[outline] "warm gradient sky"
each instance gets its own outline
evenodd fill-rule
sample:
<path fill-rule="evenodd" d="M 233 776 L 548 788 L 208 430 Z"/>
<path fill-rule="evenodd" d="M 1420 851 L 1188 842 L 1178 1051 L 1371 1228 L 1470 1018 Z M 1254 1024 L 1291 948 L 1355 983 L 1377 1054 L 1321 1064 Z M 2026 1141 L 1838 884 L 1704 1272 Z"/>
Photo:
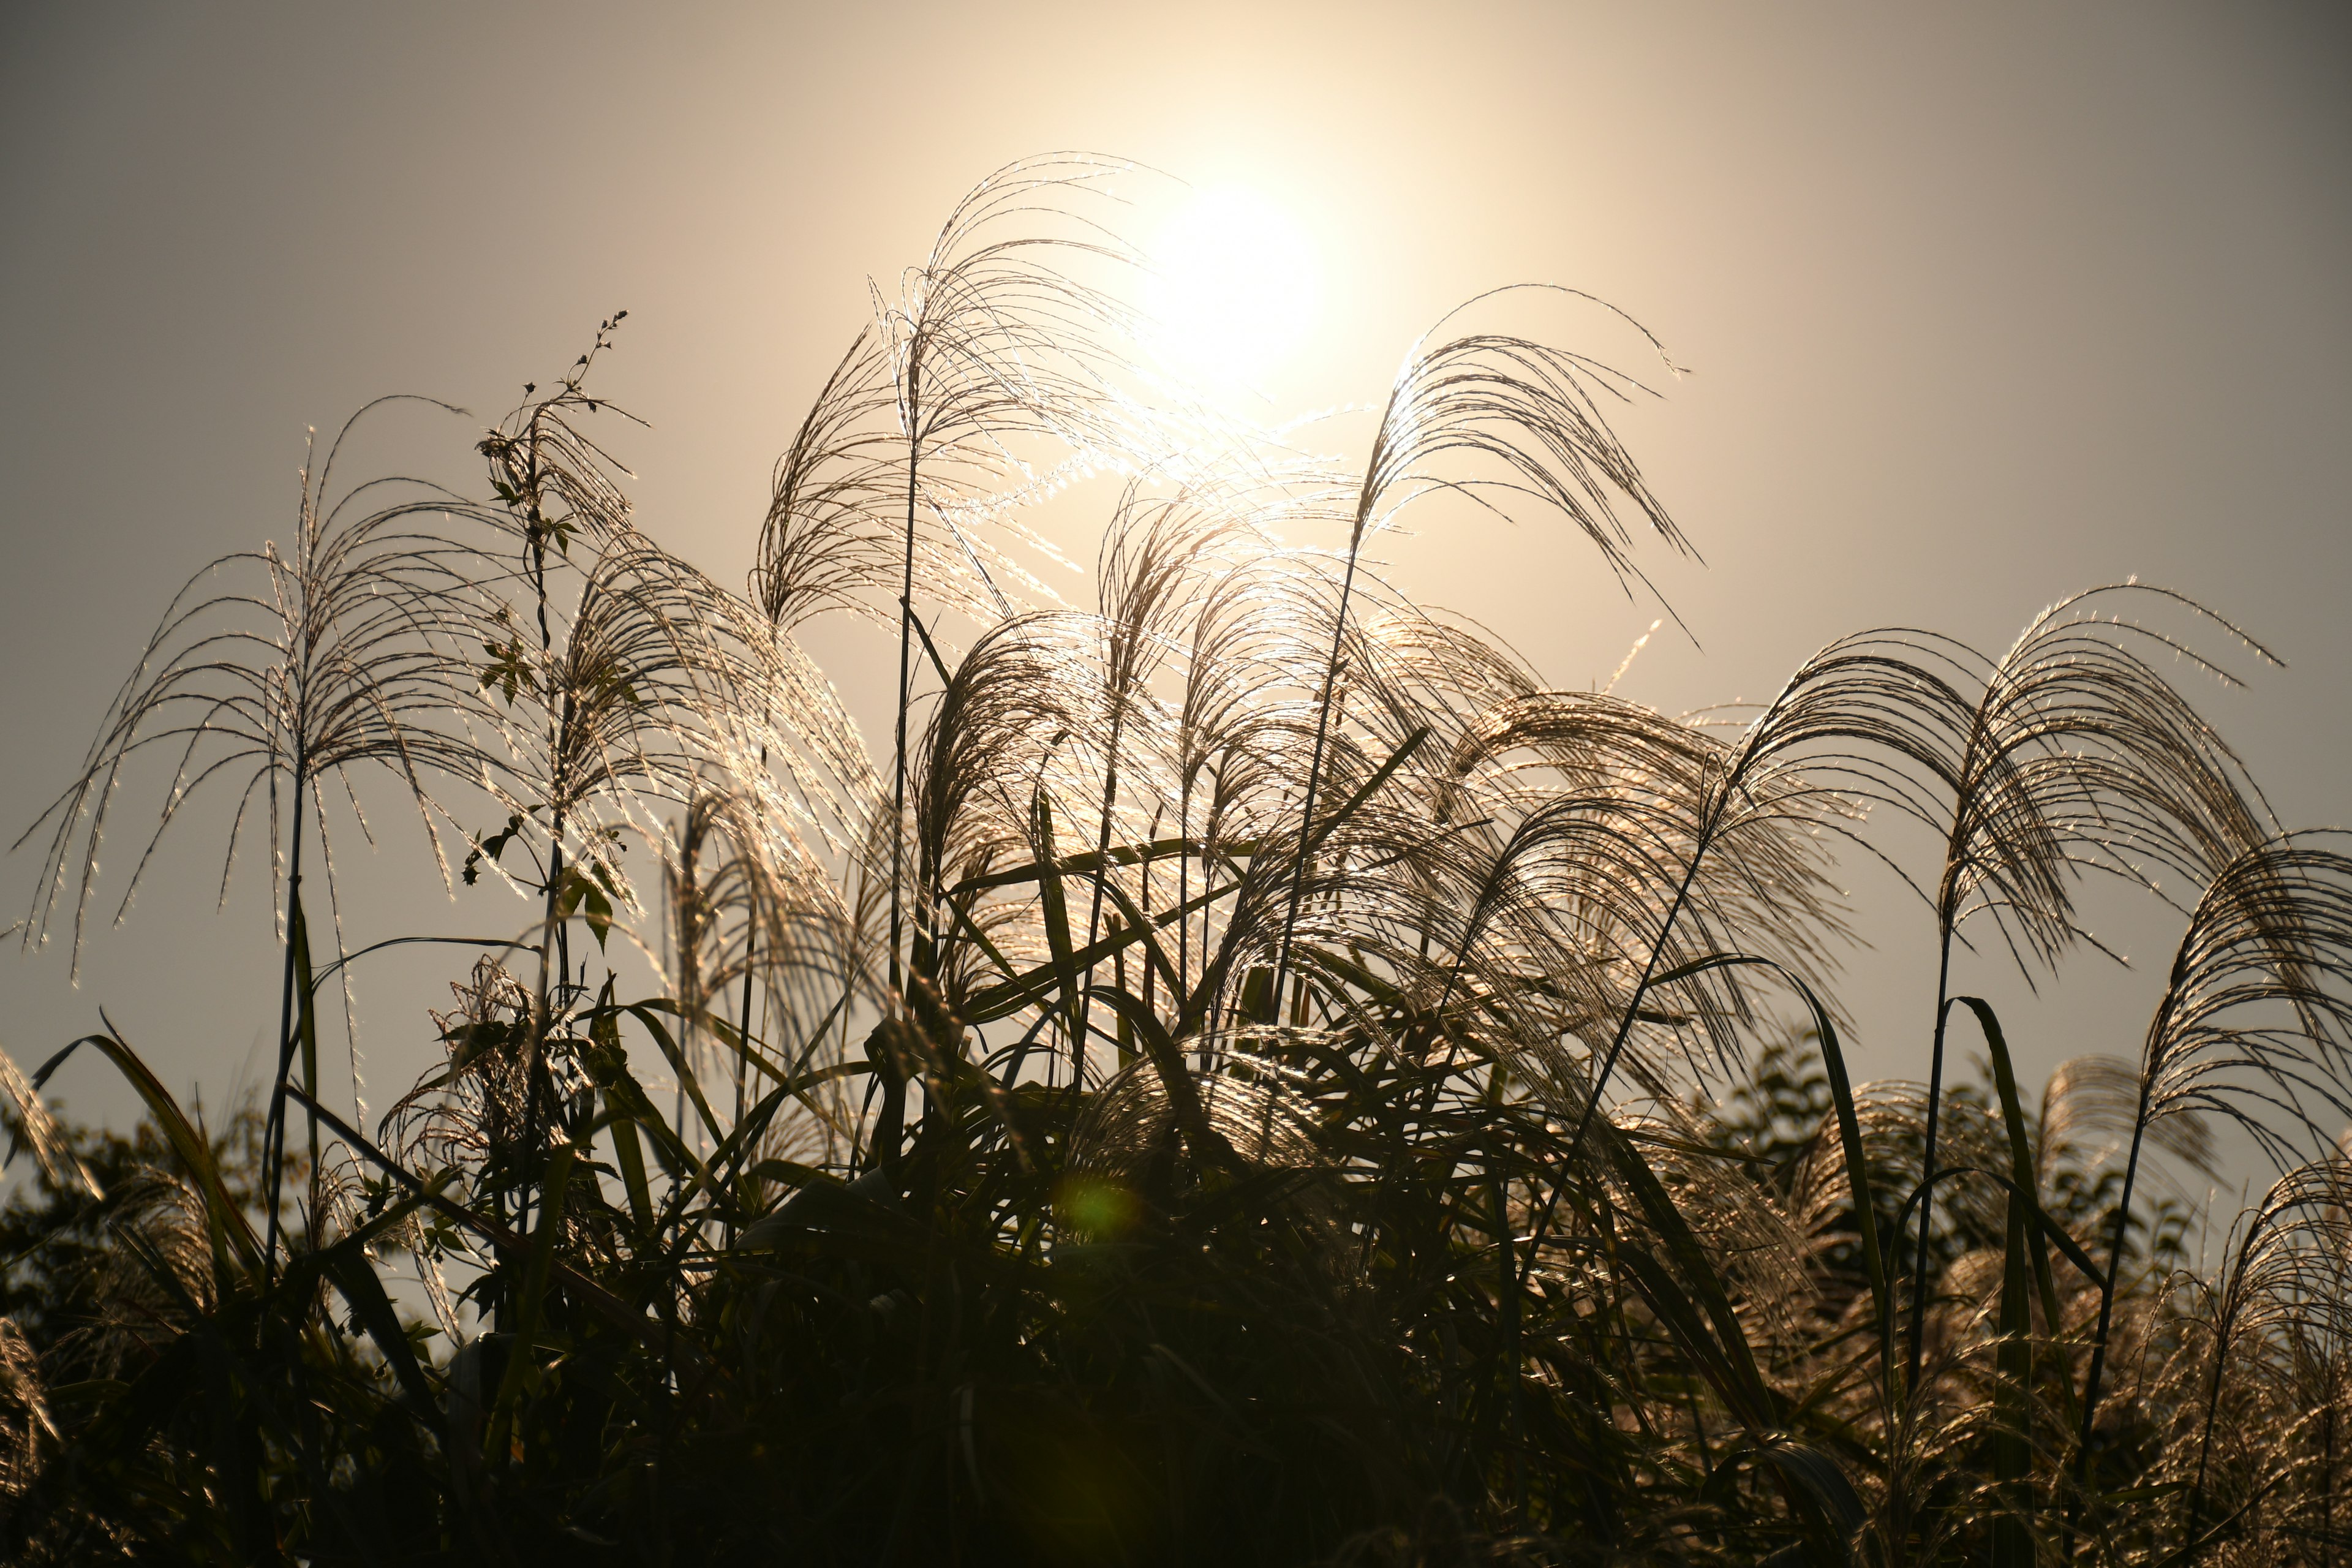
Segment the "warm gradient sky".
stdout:
<path fill-rule="evenodd" d="M 1705 648 L 1660 637 L 1619 689 L 1669 709 L 1768 694 L 1819 643 L 1872 624 L 1923 624 L 1995 647 L 2060 593 L 2131 574 L 2192 591 L 2266 638 L 2292 665 L 2208 704 L 2292 825 L 2352 821 L 2352 13 L 2337 5 L 68 5 L 19 2 L 0 10 L 0 294 L 9 315 L 0 394 L 0 819 L 21 826 L 59 786 L 163 602 L 204 559 L 289 530 L 304 433 L 383 391 L 430 392 L 492 416 L 571 359 L 600 314 L 632 311 L 604 387 L 656 426 L 626 445 L 645 523 L 726 581 L 740 580 L 776 453 L 865 307 L 864 279 L 915 259 L 960 192 L 1007 159 L 1067 146 L 1126 154 L 1202 184 L 1245 183 L 1294 216 L 1324 280 L 1317 324 L 1267 384 L 1286 409 L 1377 395 L 1406 341 L 1459 298 L 1499 281 L 1549 279 L 1593 291 L 1641 318 L 1693 373 L 1620 426 L 1707 564 L 1644 558 Z M 108 1012 L 176 1086 L 201 1081 L 210 1100 L 259 1076 L 278 996 L 257 858 L 214 919 L 205 822 L 69 990 L 59 952 L 0 963 L 0 1045 L 35 1060 Z M 1620 596 L 1584 548 L 1499 526 L 1406 546 L 1403 582 L 1490 623 L 1561 685 L 1603 679 L 1657 610 Z M 2077 973 L 2037 1009 L 1990 972 L 1960 982 L 2016 1002 L 2010 1033 L 2040 1063 L 2090 1047 L 2132 1051 L 2172 932 L 2122 920 L 2138 974 Z M 1859 872 L 1855 895 L 1880 951 L 1851 990 L 1867 1071 L 1912 1073 L 1932 994 L 1928 918 Z M 385 970 L 360 993 L 379 1095 L 425 1060 L 429 969 Z M 383 459 L 463 458 L 468 426 L 415 424 Z M 121 1121 L 128 1103 L 92 1063 L 71 1070 L 68 1099 Z M 414 888 L 385 907 L 442 919 Z"/>

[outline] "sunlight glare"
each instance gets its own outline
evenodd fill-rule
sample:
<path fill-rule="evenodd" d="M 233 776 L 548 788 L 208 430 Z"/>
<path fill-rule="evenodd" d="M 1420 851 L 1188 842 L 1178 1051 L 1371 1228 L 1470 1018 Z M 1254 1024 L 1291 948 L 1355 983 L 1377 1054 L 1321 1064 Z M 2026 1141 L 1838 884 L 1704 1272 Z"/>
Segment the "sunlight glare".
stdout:
<path fill-rule="evenodd" d="M 1304 229 L 1279 205 L 1250 187 L 1229 184 L 1199 190 L 1166 222 L 1152 249 L 1158 273 L 1152 282 L 1150 305 L 1164 334 L 1164 350 L 1180 370 L 1213 384 L 1254 384 L 1297 348 L 1312 322 L 1318 298 L 1314 252 Z"/>

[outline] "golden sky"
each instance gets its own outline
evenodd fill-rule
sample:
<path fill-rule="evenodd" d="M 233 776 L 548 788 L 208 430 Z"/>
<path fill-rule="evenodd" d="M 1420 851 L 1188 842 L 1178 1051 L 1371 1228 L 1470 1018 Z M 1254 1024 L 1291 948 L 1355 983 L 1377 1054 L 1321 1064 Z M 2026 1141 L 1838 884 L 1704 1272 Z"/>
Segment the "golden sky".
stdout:
<path fill-rule="evenodd" d="M 1767 695 L 1813 647 L 1868 625 L 1926 625 L 1995 647 L 2058 595 L 2132 574 L 2193 592 L 2268 640 L 2292 666 L 2206 704 L 2294 826 L 2352 820 L 2352 26 L 2317 5 L 719 5 L 85 6 L 23 3 L 0 11 L 0 292 L 9 314 L 0 397 L 0 817 L 27 823 L 61 784 L 162 603 L 196 564 L 289 527 L 304 436 L 383 391 L 429 392 L 492 416 L 575 354 L 600 315 L 631 310 L 604 388 L 656 426 L 625 444 L 646 524 L 728 582 L 748 563 L 774 457 L 865 308 L 865 279 L 916 260 L 959 194 L 1000 163 L 1065 147 L 1126 155 L 1276 211 L 1319 289 L 1314 318 L 1262 372 L 1272 414 L 1378 396 L 1409 339 L 1475 290 L 1534 279 L 1586 289 L 1633 314 L 1691 371 L 1619 426 L 1706 564 L 1643 558 L 1699 642 L 1661 632 L 1619 689 L 1669 709 Z M 108 1011 L 180 1083 L 251 1081 L 278 1002 L 257 858 L 217 921 L 201 832 L 68 990 L 60 954 L 7 962 L 3 1045 L 35 1060 Z M 1489 623 L 1560 685 L 1603 681 L 1659 608 L 1623 596 L 1585 548 L 1553 531 L 1473 525 L 1395 548 L 1404 586 Z M 1856 894 L 1881 950 L 1850 990 L 1866 1071 L 1907 1073 L 1933 998 L 1928 919 L 1857 871 Z M 2138 975 L 2083 970 L 2010 1032 L 2032 1060 L 2135 1046 L 2170 930 L 2124 922 Z M 418 988 L 391 969 L 360 998 L 389 1088 L 425 1047 Z M 383 459 L 464 453 L 467 427 L 415 424 Z M 68 1098 L 119 1116 L 128 1105 L 92 1070 Z M 1990 970 L 1962 986 L 2022 994 Z"/>

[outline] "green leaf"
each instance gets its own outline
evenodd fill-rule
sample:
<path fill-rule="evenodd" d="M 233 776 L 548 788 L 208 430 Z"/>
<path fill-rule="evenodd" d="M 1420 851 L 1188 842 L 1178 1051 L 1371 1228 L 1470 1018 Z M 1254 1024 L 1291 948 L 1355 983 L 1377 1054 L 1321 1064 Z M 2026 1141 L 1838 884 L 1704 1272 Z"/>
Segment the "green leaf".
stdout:
<path fill-rule="evenodd" d="M 1121 988 L 1097 985 L 1089 989 L 1088 995 L 1109 1005 L 1133 1030 L 1164 1089 L 1177 1125 L 1196 1153 L 1210 1159 L 1232 1153 L 1224 1140 L 1214 1133 L 1207 1119 L 1197 1087 L 1183 1062 L 1182 1054 L 1153 1010 L 1139 998 Z"/>
<path fill-rule="evenodd" d="M 1049 963 L 973 994 L 969 999 L 964 1012 L 968 1023 L 979 1026 L 1008 1016 L 1050 994 L 1064 973 L 1059 963 Z M 1204 891 L 1181 905 L 1159 913 L 1147 923 L 1135 924 L 1097 941 L 1070 954 L 1070 967 L 1079 971 L 1091 968 L 1118 952 L 1143 941 L 1149 931 L 1160 929 L 1234 892 L 1242 884 L 1235 882 Z"/>
<path fill-rule="evenodd" d="M 607 937 L 614 921 L 614 908 L 602 889 L 592 886 L 583 899 L 585 921 L 601 951 L 604 951 Z"/>
<path fill-rule="evenodd" d="M 461 876 L 465 885 L 472 886 L 478 882 L 480 862 L 486 858 L 494 862 L 499 862 L 504 850 L 519 833 L 525 819 L 521 814 L 509 815 L 503 829 L 479 839 L 468 854 L 462 868 Z"/>
<path fill-rule="evenodd" d="M 1759 1444 L 1761 1454 L 1783 1474 L 1794 1479 L 1819 1512 L 1833 1561 L 1847 1563 L 1854 1562 L 1853 1543 L 1867 1518 L 1863 1503 L 1843 1471 L 1830 1457 L 1805 1444 L 1783 1438 Z"/>
<path fill-rule="evenodd" d="M 1694 1344 L 1705 1346 L 1709 1360 L 1720 1368 L 1720 1393 L 1732 1411 L 1753 1434 L 1762 1436 L 1775 1426 L 1776 1399 L 1764 1383 L 1720 1275 L 1664 1185 L 1633 1144 L 1606 1117 L 1595 1117 L 1590 1129 L 1621 1181 L 1633 1194 L 1649 1227 L 1665 1245 L 1675 1291 L 1696 1302 L 1714 1332 L 1695 1330 Z M 1669 1303 L 1644 1290 L 1663 1315 L 1670 1311 Z M 1686 1304 L 1676 1302 L 1673 1307 L 1697 1325 Z"/>
<path fill-rule="evenodd" d="M 614 1009 L 614 980 L 609 973 L 587 1023 L 590 1045 L 586 1066 L 607 1107 L 607 1121 L 632 1217 L 643 1237 L 652 1238 L 654 1213 L 635 1108 L 644 1100 L 641 1089 L 635 1097 L 615 1094 L 614 1086 L 627 1075 L 625 1050 L 621 1042 L 617 1012 Z"/>
<path fill-rule="evenodd" d="M 559 921 L 570 920 L 577 913 L 583 917 L 603 952 L 615 914 L 605 890 L 611 874 L 602 866 L 584 867 L 575 864 L 565 868 L 564 880 L 559 892 L 556 910 Z"/>
<path fill-rule="evenodd" d="M 1658 987 L 1714 970 L 1751 966 L 1771 969 L 1798 991 L 1812 1016 L 1837 1116 L 1849 1193 L 1854 1208 L 1864 1271 L 1872 1294 L 1877 1332 L 1883 1396 L 1891 1398 L 1894 1323 L 1889 1286 L 1877 1226 L 1874 1194 L 1851 1082 L 1833 1021 L 1824 1005 L 1801 978 L 1775 961 L 1751 955 L 1717 954 L 1681 966 L 1657 977 Z"/>
<path fill-rule="evenodd" d="M 1993 1521 L 1991 1560 L 1996 1568 L 2033 1568 L 2034 1555 L 2032 1485 L 2033 1352 L 2030 1291 L 2040 1291 L 2046 1321 L 2054 1328 L 2062 1323 L 2042 1234 L 2037 1180 L 2021 1101 L 2006 1038 L 1990 1005 L 1978 997 L 1953 998 L 1974 1014 L 1986 1038 L 2011 1155 L 2011 1190 L 2005 1226 L 2005 1255 L 1998 1319 L 2000 1340 L 1995 1357 L 1993 1466 L 1994 1494 L 2000 1510 Z"/>
<path fill-rule="evenodd" d="M 1052 870 L 1066 877 L 1087 876 L 1111 865 L 1130 866 L 1185 854 L 1207 858 L 1205 839 L 1171 837 L 1137 845 L 1113 846 L 1104 850 L 1075 853 L 1046 863 L 1034 863 L 966 879 L 947 890 L 952 895 L 1034 881 Z M 1220 858 L 1246 858 L 1255 855 L 1259 842 L 1255 839 L 1220 840 L 1216 847 Z"/>
<path fill-rule="evenodd" d="M 1061 994 L 1072 1052 L 1084 1053 L 1085 1013 L 1077 978 L 1083 968 L 1092 968 L 1092 960 L 1082 965 L 1073 952 L 1062 875 L 1058 869 L 1048 868 L 1038 878 L 1044 923 L 1051 954 L 1054 984 Z M 1041 784 L 1033 795 L 1033 837 L 1042 852 L 1050 852 L 1055 841 L 1053 815 L 1049 797 Z M 1089 943 L 1088 952 L 1099 943 Z"/>
<path fill-rule="evenodd" d="M 2054 1231 L 2040 1204 L 2031 1144 L 2011 1054 L 1998 1019 L 1989 1004 L 1977 997 L 1962 996 L 1952 1000 L 1969 1007 L 1979 1022 L 1988 1046 L 2011 1152 L 2013 1195 L 2021 1192 L 2028 1196 L 2026 1236 L 2045 1320 L 2053 1329 L 2063 1322 L 2047 1249 Z M 2082 1266 L 2089 1266 L 2086 1253 Z"/>
<path fill-rule="evenodd" d="M 318 1091 L 318 1043 L 312 965 L 305 911 L 299 897 L 291 900 L 290 941 L 295 969 L 298 1005 L 296 1031 L 299 1047 L 303 1089 L 314 1098 Z M 310 1152 L 315 1172 L 319 1154 L 316 1116 L 309 1118 Z"/>
<path fill-rule="evenodd" d="M 77 1038 L 47 1060 L 30 1079 L 37 1090 L 80 1046 L 89 1045 L 109 1058 L 131 1084 L 172 1149 L 205 1198 L 205 1218 L 217 1264 L 226 1265 L 226 1247 L 249 1272 L 260 1272 L 261 1246 L 242 1209 L 230 1199 L 208 1142 L 202 1138 L 154 1074 L 100 1012 L 109 1032 Z"/>

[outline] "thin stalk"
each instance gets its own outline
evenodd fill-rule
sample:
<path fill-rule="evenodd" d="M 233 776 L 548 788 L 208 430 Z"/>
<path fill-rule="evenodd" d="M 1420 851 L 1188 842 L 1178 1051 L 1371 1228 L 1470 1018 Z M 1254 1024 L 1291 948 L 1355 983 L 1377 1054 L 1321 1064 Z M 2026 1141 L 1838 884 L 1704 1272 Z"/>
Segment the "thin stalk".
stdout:
<path fill-rule="evenodd" d="M 1090 947 L 1097 939 L 1104 899 L 1104 879 L 1108 874 L 1108 856 L 1118 784 L 1118 756 L 1124 719 L 1124 700 L 1114 705 L 1097 849 L 1097 867 L 1084 946 Z M 1074 1081 L 1082 1082 L 1088 1009 L 1086 996 L 1092 987 L 1094 966 L 1089 965 L 1080 984 L 1074 1044 Z"/>
<path fill-rule="evenodd" d="M 1540 1255 L 1556 1206 L 1563 1194 L 1591 1119 L 1601 1102 L 1601 1093 L 1621 1055 L 1697 872 L 1711 842 L 1715 814 L 1712 810 L 1696 839 L 1691 857 L 1632 999 L 1625 1008 L 1609 1050 L 1597 1075 L 1570 1144 L 1544 1205 L 1531 1228 L 1527 1267 L 1531 1271 Z M 1513 1344 L 1512 1352 L 1516 1367 L 1517 1346 Z M 1506 1247 L 1516 1247 L 1507 1237 Z"/>
<path fill-rule="evenodd" d="M 908 376 L 908 479 L 900 600 L 899 665 L 896 706 L 888 961 L 889 1006 L 898 1008 L 903 981 L 900 955 L 903 924 L 904 836 L 908 769 L 908 719 L 911 695 L 912 571 L 919 486 L 919 342 L 910 346 Z M 896 1142 L 903 1129 L 905 1085 L 893 1060 L 878 1064 L 883 1104 L 873 1153 L 883 1169 L 895 1169 L 898 1153 Z M 892 1148 L 879 1147 L 884 1131 L 890 1133 Z"/>
<path fill-rule="evenodd" d="M 2140 1076 L 2133 1133 L 2111 1239 L 2109 1266 L 2101 1286 L 2100 1310 L 2086 1380 L 2074 1466 L 2075 1491 L 2068 1508 L 2069 1534 L 2078 1515 L 2088 1480 L 2090 1447 L 2110 1332 L 2113 1304 L 2126 1239 L 2130 1203 L 2142 1152 L 2153 1091 L 2161 1065 L 2159 1055 L 2172 1008 L 2182 986 L 2184 957 L 2177 955 L 2166 994 L 2150 1026 L 2147 1050 Z"/>
<path fill-rule="evenodd" d="M 1430 1015 L 1436 1028 L 1444 1029 L 1444 1016 L 1474 945 L 1493 906 L 1500 881 L 1507 873 L 1520 841 L 1516 833 L 1500 852 L 1474 905 L 1454 963 L 1449 968 L 1448 980 Z M 1448 1029 L 1446 1057 L 1438 1073 L 1433 1075 L 1421 1108 L 1424 1118 L 1432 1112 L 1442 1084 L 1451 1079 L 1459 1043 Z M 1422 933 L 1425 957 L 1429 932 L 1425 922 Z"/>
<path fill-rule="evenodd" d="M 1189 868 L 1192 848 L 1189 839 L 1189 808 L 1193 777 L 1188 773 L 1181 781 L 1180 795 L 1179 842 L 1181 847 L 1179 856 L 1179 882 L 1177 907 L 1181 912 L 1189 900 Z M 1173 1004 L 1181 1013 L 1184 996 L 1190 994 L 1189 947 L 1191 916 L 1179 912 L 1179 951 Z"/>
<path fill-rule="evenodd" d="M 1941 941 L 1937 1007 L 1933 1035 L 1919 1219 L 1912 1279 L 1912 1319 L 1906 1374 L 1906 1391 L 1917 1389 L 1924 1349 L 1924 1317 L 1942 1077 L 1948 1012 L 1948 985 L 1952 930 L 1948 918 L 1940 921 Z"/>
<path fill-rule="evenodd" d="M 1222 819 L 1220 801 L 1213 795 L 1202 839 L 1203 880 L 1205 888 L 1212 880 Z M 1202 1058 L 1204 1071 L 1209 1058 L 1206 1039 L 1214 1039 L 1222 1022 L 1222 994 L 1213 994 L 1209 997 L 1204 1021 L 1205 1033 Z M 1201 944 L 1202 952 L 1202 980 L 1204 984 L 1215 961 L 1211 942 L 1211 909 L 1205 901 L 1201 911 Z"/>
<path fill-rule="evenodd" d="M 755 900 L 749 906 L 752 918 L 746 938 L 745 967 L 739 1019 L 739 1044 L 734 1065 L 734 1112 L 730 1131 L 740 1131 L 746 1109 L 746 1068 L 751 1033 L 757 931 Z M 731 1216 L 725 1225 L 726 1245 L 732 1247 L 736 1228 Z M 738 1168 L 748 1163 L 748 1152 L 738 1156 Z"/>
<path fill-rule="evenodd" d="M 265 1140 L 269 1175 L 265 1277 L 274 1282 L 281 1195 L 286 1089 L 295 1044 L 294 1003 L 297 935 L 300 918 L 299 889 L 301 880 L 302 807 L 307 780 L 307 750 L 298 743 L 294 770 L 291 843 L 285 920 L 286 928 L 281 998 L 280 1046 Z"/>
<path fill-rule="evenodd" d="M 553 817 L 552 839 L 544 903 L 543 926 L 532 1020 L 524 1049 L 525 1115 L 521 1143 L 521 1175 L 516 1225 L 526 1233 L 532 1197 L 530 1176 L 539 1128 L 541 1064 L 544 1040 L 551 1024 L 551 952 L 556 948 L 560 931 L 559 893 L 564 870 L 562 841 L 563 820 L 560 808 Z"/>
<path fill-rule="evenodd" d="M 2208 1473 L 2212 1434 L 2216 1424 L 2229 1342 L 2235 1321 L 2234 1302 L 2225 1305 L 2217 1321 L 2214 1338 L 2214 1365 L 2208 1394 L 2208 1407 L 2200 1432 L 2199 1458 L 2195 1479 L 2185 1500 L 2188 1529 L 2193 1533 L 2203 1511 L 2203 1491 Z M 2237 1267 L 2242 1276 L 2260 1229 L 2259 1218 L 2249 1229 L 2240 1251 Z"/>
<path fill-rule="evenodd" d="M 2110 1330 L 2113 1304 L 2126 1238 L 2130 1199 L 2143 1147 L 2147 1108 L 2154 1074 L 2143 1074 L 2138 1110 L 2111 1239 L 2109 1267 L 2101 1286 L 2100 1310 L 2086 1381 L 2075 1463 L 2076 1498 L 2070 1507 L 2070 1519 L 2080 1502 L 2083 1488 L 2087 1485 L 2090 1447 Z"/>
<path fill-rule="evenodd" d="M 1627 1005 L 1592 1086 L 1564 1158 L 1561 1182 L 1565 1180 L 1565 1166 L 1574 1161 L 1608 1081 L 1630 1037 L 1630 1034 L 1705 855 L 1711 845 L 1711 823 L 1694 843 L 1693 852 L 1633 994 Z M 1552 1205 L 1548 1202 L 1543 1215 L 1548 1221 Z M 1553 1199 L 1559 1195 L 1559 1183 L 1554 1183 Z M 1538 1238 L 1544 1227 L 1540 1223 L 1537 1228 Z"/>
<path fill-rule="evenodd" d="M 2323 1459 L 2320 1492 L 2323 1505 L 2323 1519 L 2320 1538 L 2324 1544 L 2323 1568 L 2333 1568 L 2336 1561 L 2334 1548 L 2337 1539 L 2334 1530 L 2334 1507 L 2336 1495 L 2333 1489 L 2336 1447 L 2337 1398 L 2332 1387 L 2325 1408 Z M 2336 1381 L 2331 1368 L 2331 1383 Z"/>
<path fill-rule="evenodd" d="M 732 1127 L 740 1128 L 746 1109 L 746 1071 L 752 1011 L 758 925 L 758 904 L 755 881 L 746 880 L 746 911 L 747 926 L 742 993 L 739 1018 L 739 1047 L 734 1066 L 735 1103 Z M 731 1247 L 735 1232 L 731 1218 L 725 1226 L 728 1244 Z M 761 753 L 761 765 L 764 774 L 769 752 L 763 744 Z M 769 716 L 763 712 L 763 724 Z"/>
<path fill-rule="evenodd" d="M 1140 864 L 1138 909 L 1147 912 L 1150 910 L 1150 883 L 1155 866 L 1153 859 L 1147 858 Z M 1146 963 L 1143 972 L 1142 999 L 1146 1011 L 1152 1011 L 1156 1001 L 1157 965 Z M 1153 819 L 1146 834 L 1146 842 L 1156 842 L 1165 806 L 1155 807 Z M 1181 988 L 1174 1000 L 1181 1004 Z"/>
<path fill-rule="evenodd" d="M 533 1011 L 523 1058 L 526 1100 L 516 1226 L 527 1234 L 538 1131 L 540 1060 L 551 1016 L 551 962 L 560 975 L 568 972 L 568 947 L 557 915 L 563 875 L 564 787 L 562 763 L 566 733 L 574 713 L 573 699 L 567 691 L 560 709 L 551 717 L 549 736 L 551 839 Z M 530 545 L 537 622 L 541 639 L 541 664 L 551 686 L 557 679 L 551 664 L 552 635 L 548 617 L 545 552 L 546 530 L 539 501 L 540 453 L 534 419 L 530 475 Z"/>
<path fill-rule="evenodd" d="M 1326 676 L 1318 706 L 1318 725 L 1300 816 L 1300 845 L 1294 866 L 1284 928 L 1268 998 L 1278 1019 L 1296 926 L 1303 896 L 1303 881 L 1313 834 L 1313 814 L 1320 780 L 1351 593 L 1364 528 L 1363 510 L 1360 505 L 1351 536 Z"/>
<path fill-rule="evenodd" d="M 900 949 L 902 923 L 903 840 L 908 766 L 907 740 L 911 676 L 913 558 L 919 487 L 919 356 L 910 350 L 908 363 L 908 469 L 907 503 L 904 536 L 895 722 L 892 851 L 887 971 L 889 987 L 895 994 L 901 985 Z"/>
<path fill-rule="evenodd" d="M 1987 744 L 1988 716 L 1994 703 L 1999 676 L 1997 671 L 1973 713 L 1956 791 L 1953 823 L 1947 840 L 1947 858 L 1937 901 L 1939 949 L 1938 982 L 1927 1096 L 1927 1121 L 1924 1142 L 1920 1213 L 1914 1262 L 1912 1319 L 1906 1373 L 1906 1397 L 1916 1390 L 1924 1352 L 1924 1315 L 1937 1146 L 1951 948 L 1958 922 L 1961 876 L 1966 862 L 1971 797 L 1969 782 L 1977 776 L 1978 759 Z"/>

